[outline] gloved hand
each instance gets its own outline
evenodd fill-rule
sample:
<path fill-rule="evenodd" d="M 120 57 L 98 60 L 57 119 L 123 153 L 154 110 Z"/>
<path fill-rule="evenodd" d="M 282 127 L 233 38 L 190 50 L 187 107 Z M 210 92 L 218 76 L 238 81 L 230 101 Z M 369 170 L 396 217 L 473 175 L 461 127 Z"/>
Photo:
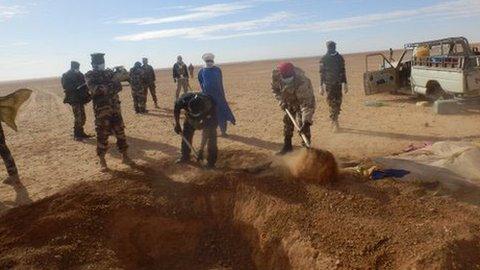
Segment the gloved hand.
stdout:
<path fill-rule="evenodd" d="M 179 123 L 176 123 L 175 127 L 174 129 L 175 133 L 180 134 L 182 134 L 182 129 Z"/>
<path fill-rule="evenodd" d="M 348 84 L 346 83 L 342 83 L 342 90 L 346 95 L 348 93 L 349 89 L 348 88 Z"/>
<path fill-rule="evenodd" d="M 287 107 L 287 104 L 285 102 L 281 101 L 279 103 L 280 108 L 284 111 Z"/>
<path fill-rule="evenodd" d="M 320 93 L 323 97 L 324 96 L 326 91 L 325 89 L 325 87 L 326 89 L 325 84 L 321 84 L 320 89 Z"/>
<path fill-rule="evenodd" d="M 300 132 L 304 134 L 308 133 L 309 129 L 312 124 L 308 122 L 304 122 L 300 128 Z"/>

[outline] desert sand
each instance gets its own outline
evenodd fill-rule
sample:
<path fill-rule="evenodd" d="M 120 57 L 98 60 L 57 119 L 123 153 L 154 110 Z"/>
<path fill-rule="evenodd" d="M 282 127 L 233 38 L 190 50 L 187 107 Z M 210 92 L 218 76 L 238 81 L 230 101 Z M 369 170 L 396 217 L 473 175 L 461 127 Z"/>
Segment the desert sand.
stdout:
<path fill-rule="evenodd" d="M 35 90 L 17 117 L 18 133 L 5 128 L 7 141 L 17 163 L 22 181 L 19 186 L 0 185 L 0 213 L 6 213 L 0 220 L 0 241 L 5 245 L 0 251 L 0 266 L 9 267 L 60 268 L 82 265 L 97 268 L 143 268 L 186 269 L 194 264 L 203 269 L 227 268 L 242 269 L 270 269 L 375 268 L 421 267 L 446 268 L 480 267 L 480 212 L 478 204 L 437 194 L 438 183 L 427 185 L 389 180 L 372 183 L 343 172 L 337 184 L 327 187 L 299 184 L 269 171 L 256 174 L 244 169 L 269 161 L 282 145 L 283 115 L 270 91 L 271 70 L 280 60 L 221 65 L 228 100 L 237 119 L 237 125 L 229 127 L 229 138 L 219 138 L 220 154 L 217 171 L 205 173 L 195 166 L 179 166 L 172 164 L 179 152 L 180 138 L 173 131 L 172 113 L 175 87 L 169 70 L 157 70 L 157 93 L 161 109 L 155 109 L 149 96 L 147 115 L 136 115 L 133 110 L 130 88 L 125 86 L 121 94 L 122 108 L 131 156 L 140 167 L 133 169 L 121 164 L 119 154 L 112 139 L 107 161 L 112 172 L 100 174 L 93 139 L 80 143 L 72 139 L 73 117 L 69 106 L 63 104 L 63 94 L 59 78 L 0 83 L 1 95 L 22 87 Z M 331 152 L 342 163 L 400 152 L 410 144 L 450 140 L 480 140 L 480 112 L 452 116 L 435 115 L 430 107 L 418 107 L 410 96 L 383 94 L 366 97 L 363 92 L 364 54 L 345 55 L 350 92 L 344 98 L 340 133 L 332 133 L 325 98 L 319 95 L 318 57 L 290 60 L 304 70 L 314 83 L 317 107 L 312 128 L 314 146 Z M 144 250 L 133 243 L 123 244 L 136 226 L 143 231 L 137 240 L 145 244 Z M 216 242 L 228 243 L 228 249 L 214 242 L 201 255 L 193 245 L 209 243 L 209 231 Z M 88 103 L 86 132 L 94 134 L 93 109 Z M 363 104 L 368 100 L 379 100 L 387 105 L 382 107 L 368 107 Z M 173 247 L 169 251 L 156 248 L 163 240 Z M 177 244 L 169 234 L 187 235 Z M 173 227 L 157 233 L 156 226 Z M 196 80 L 191 80 L 192 89 L 199 89 Z M 213 214 L 209 222 L 198 221 Z M 191 258 L 203 258 L 207 260 L 200 263 Z M 300 139 L 297 135 L 294 143 L 300 147 Z M 73 256 L 74 250 L 85 251 Z M 92 247 L 89 243 L 98 243 L 98 247 Z M 157 184 L 168 180 L 169 184 Z M 228 231 L 235 230 L 234 237 Z"/>

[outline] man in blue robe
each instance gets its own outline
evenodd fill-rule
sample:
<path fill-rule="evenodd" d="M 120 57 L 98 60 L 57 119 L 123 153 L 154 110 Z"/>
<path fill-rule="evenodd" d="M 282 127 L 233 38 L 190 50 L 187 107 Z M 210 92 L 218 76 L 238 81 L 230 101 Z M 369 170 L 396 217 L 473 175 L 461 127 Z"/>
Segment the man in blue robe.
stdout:
<path fill-rule="evenodd" d="M 235 126 L 236 121 L 234 116 L 226 100 L 225 93 L 223 85 L 223 79 L 222 72 L 220 68 L 214 65 L 214 55 L 210 53 L 205 53 L 202 57 L 206 64 L 206 66 L 199 71 L 198 75 L 198 79 L 201 87 L 202 93 L 206 94 L 212 97 L 216 104 L 218 124 L 219 125 L 222 136 L 227 136 L 227 122 L 231 122 Z"/>

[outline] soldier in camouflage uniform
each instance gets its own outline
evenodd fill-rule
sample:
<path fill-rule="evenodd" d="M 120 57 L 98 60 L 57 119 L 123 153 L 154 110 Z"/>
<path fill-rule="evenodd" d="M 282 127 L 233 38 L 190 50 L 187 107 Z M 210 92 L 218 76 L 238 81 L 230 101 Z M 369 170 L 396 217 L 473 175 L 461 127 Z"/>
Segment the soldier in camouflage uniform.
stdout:
<path fill-rule="evenodd" d="M 148 88 L 146 86 L 145 79 L 145 71 L 142 67 L 142 65 L 140 62 L 136 62 L 134 66 L 130 71 L 130 83 L 131 87 L 134 106 L 135 112 L 142 114 L 147 113 L 146 106 L 146 101 Z"/>
<path fill-rule="evenodd" d="M 323 96 L 327 91 L 327 99 L 330 109 L 330 119 L 331 119 L 334 132 L 339 131 L 339 124 L 338 119 L 341 111 L 342 99 L 343 98 L 342 89 L 346 94 L 348 91 L 348 87 L 346 78 L 345 63 L 344 59 L 336 50 L 336 43 L 330 40 L 327 44 L 327 53 L 321 58 L 320 65 L 321 88 L 320 92 Z"/>
<path fill-rule="evenodd" d="M 307 138 L 310 142 L 311 138 L 310 126 L 313 124 L 313 115 L 315 111 L 315 99 L 312 84 L 309 78 L 306 77 L 304 71 L 290 63 L 281 63 L 273 70 L 272 77 L 272 91 L 282 110 L 288 109 L 297 119 L 302 133 L 306 135 Z M 292 139 L 294 131 L 294 126 L 289 116 L 285 113 L 283 121 L 284 123 L 284 145 L 282 149 L 278 154 L 283 155 L 293 150 L 292 143 Z"/>
<path fill-rule="evenodd" d="M 78 141 L 82 141 L 83 139 L 92 137 L 84 132 L 84 127 L 86 120 L 85 108 L 85 104 L 91 101 L 91 98 L 87 88 L 84 75 L 80 71 L 80 64 L 75 61 L 71 61 L 71 69 L 67 72 L 63 74 L 61 81 L 64 89 L 65 95 L 64 103 L 70 104 L 74 115 L 74 139 Z"/>
<path fill-rule="evenodd" d="M 144 69 L 145 77 L 145 84 L 144 86 L 146 94 L 145 99 L 147 96 L 149 90 L 155 105 L 155 108 L 159 108 L 158 103 L 158 101 L 156 93 L 156 77 L 155 72 L 152 66 L 148 64 L 148 60 L 147 58 L 143 58 L 142 60 L 143 64 L 142 68 Z"/>
<path fill-rule="evenodd" d="M 12 184 L 16 182 L 18 182 L 19 178 L 17 168 L 14 160 L 8 147 L 7 148 L 4 132 L 0 121 L 0 154 L 3 160 L 7 170 L 9 177 L 5 179 L 3 183 L 8 184 Z"/>
<path fill-rule="evenodd" d="M 100 165 L 103 171 L 108 170 L 105 157 L 108 147 L 108 139 L 110 135 L 115 135 L 117 139 L 117 146 L 123 157 L 123 163 L 130 165 L 134 164 L 132 160 L 128 157 L 127 152 L 128 147 L 124 130 L 124 124 L 121 112 L 120 101 L 118 93 L 122 90 L 122 86 L 120 82 L 114 79 L 114 72 L 109 69 L 105 69 L 105 65 L 104 54 L 97 53 L 92 55 L 92 65 L 93 69 L 86 74 L 86 81 L 93 100 L 93 104 L 97 137 L 97 151 L 100 161 Z"/>

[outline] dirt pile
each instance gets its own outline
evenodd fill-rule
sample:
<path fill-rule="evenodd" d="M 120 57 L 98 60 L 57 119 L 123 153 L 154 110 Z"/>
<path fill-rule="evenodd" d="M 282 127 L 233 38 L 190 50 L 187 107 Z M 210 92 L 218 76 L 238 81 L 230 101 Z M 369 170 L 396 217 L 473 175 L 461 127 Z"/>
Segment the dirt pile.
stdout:
<path fill-rule="evenodd" d="M 436 187 L 390 181 L 368 182 L 346 173 L 341 173 L 337 182 L 324 185 L 310 185 L 287 178 L 276 170 L 269 169 L 254 174 L 238 171 L 208 173 L 197 177 L 197 184 L 175 182 L 159 172 L 151 171 L 118 174 L 111 180 L 81 184 L 30 205 L 13 209 L 0 218 L 0 268 L 23 268 L 62 269 L 75 267 L 100 269 L 113 268 L 138 269 L 258 269 L 407 268 L 441 268 L 474 269 L 480 267 L 480 214 L 477 206 L 464 204 L 451 198 L 435 196 Z"/>
<path fill-rule="evenodd" d="M 336 181 L 338 174 L 338 166 L 333 155 L 330 152 L 318 149 L 310 148 L 312 149 L 305 149 L 303 148 L 289 155 L 284 157 L 283 161 L 291 174 L 296 179 L 310 183 L 322 184 Z"/>

